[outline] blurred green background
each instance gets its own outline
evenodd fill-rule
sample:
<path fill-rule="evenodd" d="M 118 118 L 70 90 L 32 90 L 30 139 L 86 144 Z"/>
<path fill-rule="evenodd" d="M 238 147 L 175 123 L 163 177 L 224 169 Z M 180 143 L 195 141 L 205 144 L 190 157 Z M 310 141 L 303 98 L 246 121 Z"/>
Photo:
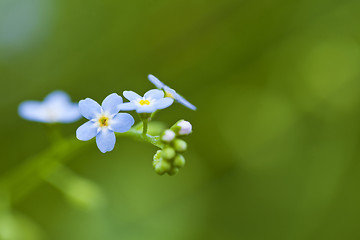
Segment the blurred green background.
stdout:
<path fill-rule="evenodd" d="M 360 2 L 356 0 L 261 0 L 257 1 L 235 0 L 176 0 L 126 1 L 104 0 L 0 0 L 0 9 L 1 149 L 0 176 L 20 166 L 26 158 L 46 149 L 50 145 L 43 125 L 25 121 L 16 114 L 19 102 L 30 99 L 40 100 L 53 90 L 61 89 L 69 93 L 74 101 L 89 97 L 99 101 L 112 92 L 121 94 L 124 89 L 143 93 L 153 87 L 146 77 L 150 72 L 181 93 L 199 109 L 195 113 L 178 104 L 161 112 L 156 119 L 166 123 L 168 127 L 178 120 L 183 118 L 192 122 L 194 131 L 188 139 L 189 150 L 185 154 L 187 165 L 176 177 L 158 176 L 152 168 L 151 162 L 156 147 L 126 138 L 119 138 L 113 152 L 101 154 L 93 141 L 84 151 L 72 156 L 67 165 L 75 172 L 98 185 L 104 194 L 106 205 L 86 212 L 71 205 L 57 189 L 46 183 L 42 184 L 21 201 L 13 205 L 13 212 L 22 216 L 21 232 L 27 236 L 19 239 L 86 240 L 145 239 L 242 239 L 246 240 L 353 239 L 360 239 L 360 123 L 360 14 Z M 75 136 L 75 130 L 85 119 L 63 126 L 64 136 Z"/>

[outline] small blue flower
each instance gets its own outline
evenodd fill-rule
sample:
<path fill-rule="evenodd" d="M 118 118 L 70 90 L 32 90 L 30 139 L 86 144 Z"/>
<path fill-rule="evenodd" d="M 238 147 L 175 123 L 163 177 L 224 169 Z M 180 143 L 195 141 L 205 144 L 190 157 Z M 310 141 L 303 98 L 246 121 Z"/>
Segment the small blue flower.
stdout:
<path fill-rule="evenodd" d="M 43 102 L 39 101 L 27 101 L 23 102 L 19 105 L 18 112 L 21 117 L 27 120 L 38 122 L 49 123 L 69 123 L 74 122 L 82 118 L 78 109 L 78 104 L 71 102 L 69 95 L 62 91 L 55 91 L 46 96 Z"/>
<path fill-rule="evenodd" d="M 120 106 L 121 110 L 125 110 L 129 111 L 132 110 L 136 110 L 137 113 L 151 113 L 157 111 L 155 110 L 163 109 L 168 107 L 172 104 L 174 100 L 172 98 L 166 97 L 164 99 L 164 92 L 160 90 L 156 89 L 152 89 L 145 93 L 143 97 L 132 91 L 124 91 L 123 93 L 124 97 L 128 99 L 130 102 L 125 103 Z"/>
<path fill-rule="evenodd" d="M 165 94 L 166 97 L 170 97 L 174 99 L 178 102 L 186 107 L 190 108 L 188 109 L 196 110 L 196 107 L 179 94 L 173 89 L 167 86 L 154 76 L 150 74 L 148 76 L 149 81 L 153 83 L 157 88 L 164 90 Z"/>
<path fill-rule="evenodd" d="M 91 139 L 96 136 L 96 143 L 100 151 L 104 153 L 110 151 L 112 151 L 115 145 L 116 139 L 114 132 L 127 132 L 131 128 L 134 123 L 134 119 L 130 114 L 126 113 L 119 113 L 120 107 L 123 102 L 122 97 L 114 93 L 106 97 L 103 101 L 101 106 L 95 101 L 89 98 L 79 101 L 79 107 L 80 113 L 89 120 L 89 121 L 80 126 L 76 131 L 76 135 L 78 139 L 83 141 L 87 141 Z"/>

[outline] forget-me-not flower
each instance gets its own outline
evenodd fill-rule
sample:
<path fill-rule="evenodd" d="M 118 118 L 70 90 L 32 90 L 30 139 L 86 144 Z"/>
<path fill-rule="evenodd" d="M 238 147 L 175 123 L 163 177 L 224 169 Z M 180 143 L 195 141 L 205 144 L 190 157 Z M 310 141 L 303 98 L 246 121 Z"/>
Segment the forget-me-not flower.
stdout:
<path fill-rule="evenodd" d="M 174 99 L 178 102 L 186 107 L 190 108 L 188 109 L 196 110 L 196 107 L 179 94 L 173 89 L 167 86 L 154 76 L 150 74 L 148 76 L 149 81 L 153 83 L 157 88 L 164 90 L 165 94 L 166 97 L 170 97 Z"/>
<path fill-rule="evenodd" d="M 174 100 L 173 99 L 168 97 L 164 97 L 164 92 L 160 90 L 156 89 L 152 89 L 145 93 L 143 97 L 132 91 L 124 91 L 123 93 L 124 97 L 128 99 L 130 102 L 125 103 L 120 106 L 121 110 L 125 110 L 129 111 L 132 110 L 136 110 L 137 113 L 151 113 L 157 111 L 155 110 L 163 109 L 168 107 L 172 104 Z"/>
<path fill-rule="evenodd" d="M 106 97 L 103 101 L 101 106 L 95 101 L 89 98 L 79 101 L 79 107 L 80 113 L 89 120 L 89 121 L 80 126 L 76 131 L 76 135 L 79 140 L 86 141 L 91 139 L 96 136 L 96 143 L 100 151 L 104 153 L 113 150 L 116 141 L 115 132 L 125 132 L 129 130 L 134 123 L 134 119 L 130 114 L 126 113 L 119 113 L 120 107 L 123 102 L 122 97 L 114 93 Z"/>
<path fill-rule="evenodd" d="M 51 93 L 45 97 L 44 101 L 27 101 L 23 102 L 19 105 L 18 112 L 21 117 L 27 120 L 46 123 L 69 123 L 74 122 L 82 118 L 78 109 L 78 104 L 71 102 L 69 95 L 62 91 L 57 90 Z"/>

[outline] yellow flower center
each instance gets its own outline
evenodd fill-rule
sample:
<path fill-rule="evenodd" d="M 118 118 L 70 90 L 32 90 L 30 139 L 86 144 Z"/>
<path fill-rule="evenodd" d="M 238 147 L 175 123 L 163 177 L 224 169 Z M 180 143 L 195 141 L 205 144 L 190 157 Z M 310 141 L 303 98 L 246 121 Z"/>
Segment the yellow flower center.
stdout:
<path fill-rule="evenodd" d="M 105 116 L 103 116 L 98 119 L 100 120 L 98 120 L 101 127 L 105 127 L 109 125 L 109 118 Z"/>
<path fill-rule="evenodd" d="M 150 101 L 148 100 L 140 100 L 139 104 L 140 102 L 140 105 L 144 106 L 142 105 L 150 105 Z"/>
<path fill-rule="evenodd" d="M 170 92 L 165 91 L 165 97 L 175 98 L 174 97 Z"/>

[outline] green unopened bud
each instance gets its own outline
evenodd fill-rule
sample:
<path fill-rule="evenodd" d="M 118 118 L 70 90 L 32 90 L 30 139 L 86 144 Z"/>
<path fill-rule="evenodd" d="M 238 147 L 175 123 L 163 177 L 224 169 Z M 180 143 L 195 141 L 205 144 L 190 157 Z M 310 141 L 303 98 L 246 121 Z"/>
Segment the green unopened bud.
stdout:
<path fill-rule="evenodd" d="M 153 159 L 153 166 L 155 169 L 155 166 L 159 163 L 161 159 L 161 155 L 162 151 L 160 150 L 158 150 L 154 156 Z"/>
<path fill-rule="evenodd" d="M 187 143 L 184 140 L 178 139 L 177 138 L 174 142 L 174 147 L 177 152 L 182 152 L 186 151 L 187 147 Z"/>
<path fill-rule="evenodd" d="M 175 175 L 179 172 L 179 168 L 172 168 L 172 169 L 168 171 L 168 174 L 171 176 Z"/>
<path fill-rule="evenodd" d="M 162 151 L 161 156 L 163 157 L 161 158 L 167 159 L 169 160 L 174 158 L 176 153 L 174 149 L 170 147 L 165 147 Z"/>
<path fill-rule="evenodd" d="M 169 142 L 173 141 L 176 135 L 172 130 L 165 130 L 161 136 L 161 140 L 165 142 Z"/>
<path fill-rule="evenodd" d="M 174 162 L 175 163 L 173 163 L 175 167 L 182 168 L 185 166 L 185 158 L 180 154 L 179 154 L 175 157 Z"/>
<path fill-rule="evenodd" d="M 184 120 L 180 120 L 174 124 L 171 128 L 171 130 L 175 132 L 178 135 L 189 135 L 192 131 L 192 126 L 190 122 Z"/>
<path fill-rule="evenodd" d="M 168 171 L 171 167 L 170 163 L 166 162 L 168 161 L 163 160 L 161 161 L 157 164 L 156 163 L 155 170 L 156 172 L 161 175 Z"/>

